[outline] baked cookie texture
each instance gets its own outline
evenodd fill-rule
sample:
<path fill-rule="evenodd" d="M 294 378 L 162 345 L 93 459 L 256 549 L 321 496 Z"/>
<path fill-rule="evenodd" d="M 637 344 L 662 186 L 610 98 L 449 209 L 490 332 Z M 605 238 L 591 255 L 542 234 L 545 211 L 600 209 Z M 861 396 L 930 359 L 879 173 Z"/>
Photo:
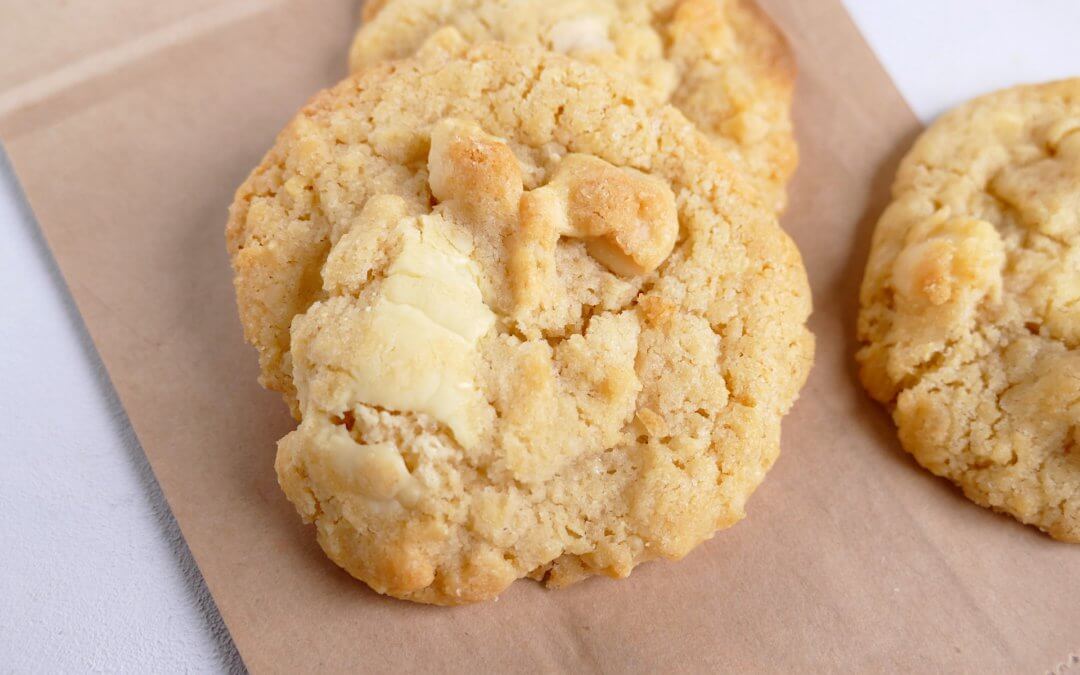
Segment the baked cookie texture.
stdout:
<path fill-rule="evenodd" d="M 375 65 L 317 95 L 292 121 L 235 196 L 227 231 L 240 310 L 247 337 L 260 351 L 264 384 L 293 395 L 300 426 L 280 441 L 276 465 L 280 483 L 331 559 L 379 592 L 419 602 L 455 604 L 491 598 L 516 579 L 528 575 L 556 587 L 599 573 L 621 578 L 646 559 L 681 557 L 716 531 L 743 518 L 745 502 L 778 455 L 781 418 L 794 401 L 812 360 L 812 338 L 804 325 L 811 307 L 806 276 L 797 250 L 733 165 L 673 107 L 660 103 L 639 85 L 560 55 L 491 43 L 468 50 L 436 39 L 412 59 Z"/>
<path fill-rule="evenodd" d="M 893 200 L 877 226 L 862 288 L 859 324 L 861 379 L 872 396 L 890 406 L 903 446 L 926 468 L 957 483 L 971 500 L 1035 525 L 1059 540 L 1080 542 L 1080 209 L 1080 79 L 1010 89 L 979 98 L 948 113 L 925 132 L 902 163 L 893 188 Z"/>
<path fill-rule="evenodd" d="M 365 22 L 358 31 L 351 48 L 350 65 L 354 71 L 382 61 L 410 56 L 427 38 L 442 27 L 452 27 L 469 43 L 497 40 L 517 45 L 529 45 L 559 52 L 644 82 L 654 94 L 677 107 L 745 167 L 765 200 L 779 211 L 786 202 L 786 185 L 797 164 L 797 151 L 790 114 L 795 72 L 794 62 L 782 34 L 751 0 L 375 0 L 364 5 Z"/>

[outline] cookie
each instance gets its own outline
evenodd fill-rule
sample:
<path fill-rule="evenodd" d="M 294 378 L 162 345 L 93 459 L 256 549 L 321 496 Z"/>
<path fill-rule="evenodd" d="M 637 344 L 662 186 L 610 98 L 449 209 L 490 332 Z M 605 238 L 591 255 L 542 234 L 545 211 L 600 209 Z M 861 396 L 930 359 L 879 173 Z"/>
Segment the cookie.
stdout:
<path fill-rule="evenodd" d="M 455 604 L 488 599 L 524 575 L 558 587 L 595 573 L 621 578 L 646 559 L 678 559 L 715 532 L 743 518 L 745 503 L 778 455 L 781 420 L 805 378 L 812 356 L 809 290 L 798 251 L 727 158 L 671 106 L 656 102 L 642 86 L 557 54 L 490 43 L 458 54 L 430 45 L 412 59 L 374 66 L 319 94 L 298 114 L 236 194 L 227 231 L 241 316 L 249 338 L 260 349 L 266 382 L 281 386 L 291 372 L 301 423 L 279 443 L 276 465 L 280 484 L 332 560 L 379 592 L 424 603 Z"/>
<path fill-rule="evenodd" d="M 957 483 L 971 500 L 1036 526 L 1063 541 L 1080 542 L 1080 209 L 1080 79 L 1008 89 L 977 99 L 948 113 L 924 133 L 902 163 L 893 187 L 893 201 L 878 222 L 862 288 L 859 327 L 861 379 L 872 396 L 890 407 L 903 445 L 924 467 Z"/>
<path fill-rule="evenodd" d="M 351 47 L 350 64 L 355 71 L 381 61 L 409 56 L 440 27 L 452 27 L 470 44 L 496 39 L 517 45 L 530 45 L 556 51 L 638 79 L 664 100 L 671 102 L 729 153 L 743 163 L 766 201 L 780 211 L 786 202 L 786 184 L 798 161 L 790 115 L 794 77 L 793 61 L 783 36 L 751 0 L 376 0 L 365 5 L 366 23 L 360 28 Z"/>

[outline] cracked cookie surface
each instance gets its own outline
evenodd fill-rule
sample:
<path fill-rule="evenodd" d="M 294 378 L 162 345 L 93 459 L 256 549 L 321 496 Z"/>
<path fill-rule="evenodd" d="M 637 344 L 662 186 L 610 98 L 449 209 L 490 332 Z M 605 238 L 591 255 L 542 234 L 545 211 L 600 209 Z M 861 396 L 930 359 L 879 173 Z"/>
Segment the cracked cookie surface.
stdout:
<path fill-rule="evenodd" d="M 452 28 L 468 44 L 494 40 L 552 50 L 634 78 L 643 83 L 660 98 L 675 105 L 724 150 L 745 166 L 765 201 L 780 211 L 786 202 L 786 185 L 798 161 L 790 115 L 795 71 L 793 60 L 782 34 L 751 0 L 376 0 L 365 4 L 364 19 L 350 50 L 350 66 L 354 71 L 388 59 L 407 57 L 441 28 Z"/>
<path fill-rule="evenodd" d="M 744 515 L 745 503 L 778 455 L 781 418 L 794 401 L 812 360 L 807 280 L 798 252 L 726 157 L 673 107 L 658 102 L 637 84 L 554 53 L 490 44 L 452 53 L 434 42 L 412 59 L 374 66 L 317 95 L 290 124 L 235 196 L 227 232 L 245 335 L 259 349 L 265 384 L 284 391 L 301 423 L 278 444 L 278 480 L 331 559 L 379 592 L 420 602 L 455 604 L 492 598 L 516 579 L 529 575 L 557 587 L 596 573 L 622 578 L 643 560 L 678 557 Z"/>
<path fill-rule="evenodd" d="M 974 100 L 945 115 L 922 135 L 901 165 L 893 187 L 893 200 L 877 225 L 862 288 L 859 324 L 861 379 L 872 396 L 890 406 L 903 446 L 925 467 L 956 482 L 973 501 L 1039 527 L 1057 539 L 1080 543 L 1080 78 L 1005 90 Z"/>

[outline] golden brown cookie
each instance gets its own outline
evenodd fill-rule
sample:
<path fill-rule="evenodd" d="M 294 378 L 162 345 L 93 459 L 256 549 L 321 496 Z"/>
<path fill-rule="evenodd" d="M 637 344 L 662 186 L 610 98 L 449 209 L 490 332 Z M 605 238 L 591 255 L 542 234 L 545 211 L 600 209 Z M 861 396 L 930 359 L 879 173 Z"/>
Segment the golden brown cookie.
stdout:
<path fill-rule="evenodd" d="M 751 0 L 376 0 L 365 5 L 365 24 L 357 31 L 349 61 L 354 71 L 382 61 L 410 56 L 430 36 L 443 27 L 452 27 L 470 44 L 497 39 L 515 45 L 532 45 L 563 53 L 644 82 L 657 95 L 675 105 L 731 155 L 744 163 L 765 200 L 780 211 L 786 202 L 786 185 L 798 161 L 790 115 L 795 67 L 784 37 Z"/>
<path fill-rule="evenodd" d="M 804 326 L 811 305 L 799 253 L 727 159 L 673 107 L 655 101 L 640 85 L 554 53 L 491 43 L 452 55 L 436 42 L 412 59 L 375 66 L 316 96 L 280 135 L 274 147 L 237 193 L 228 229 L 239 306 L 248 337 L 260 350 L 266 383 L 286 390 L 294 378 L 301 423 L 279 443 L 277 469 L 281 485 L 334 561 L 381 593 L 422 602 L 454 604 L 492 598 L 517 578 L 531 576 L 557 587 L 594 573 L 623 577 L 644 560 L 678 557 L 744 516 L 744 504 L 778 454 L 781 418 L 793 402 L 811 364 L 812 338 Z"/>
<path fill-rule="evenodd" d="M 977 99 L 948 113 L 925 132 L 902 163 L 893 188 L 893 201 L 878 223 L 862 289 L 859 326 L 861 377 L 870 394 L 891 408 L 903 445 L 924 467 L 959 484 L 970 499 L 1034 525 L 1062 540 L 1080 542 L 1080 225 L 1080 79 L 1008 89 Z"/>

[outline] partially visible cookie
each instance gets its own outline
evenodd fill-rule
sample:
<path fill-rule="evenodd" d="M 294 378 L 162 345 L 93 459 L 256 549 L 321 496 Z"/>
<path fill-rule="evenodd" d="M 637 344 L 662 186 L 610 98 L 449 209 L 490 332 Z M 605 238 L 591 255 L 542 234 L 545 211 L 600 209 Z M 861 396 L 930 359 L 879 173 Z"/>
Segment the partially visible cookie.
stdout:
<path fill-rule="evenodd" d="M 374 66 L 316 96 L 289 125 L 236 195 L 227 231 L 239 305 L 248 337 L 260 348 L 266 381 L 282 385 L 295 381 L 300 426 L 279 442 L 276 468 L 281 485 L 332 560 L 380 592 L 423 603 L 456 604 L 490 598 L 524 575 L 558 587 L 594 573 L 622 577 L 646 559 L 677 558 L 744 515 L 745 502 L 778 456 L 781 418 L 793 402 L 811 364 L 808 285 L 798 252 L 729 161 L 674 108 L 658 102 L 638 84 L 557 54 L 490 43 L 458 54 L 431 45 L 414 58 Z"/>
<path fill-rule="evenodd" d="M 1080 79 L 1007 89 L 975 100 L 946 114 L 923 134 L 903 162 L 893 187 L 893 201 L 878 223 L 862 288 L 859 326 L 861 378 L 871 395 L 891 407 L 903 445 L 926 468 L 959 484 L 970 499 L 1039 527 L 1057 539 L 1080 543 Z"/>
<path fill-rule="evenodd" d="M 409 56 L 438 29 L 451 26 L 469 43 L 497 40 L 512 44 L 544 47 L 638 79 L 664 100 L 671 102 L 729 153 L 744 163 L 765 200 L 779 212 L 786 202 L 786 184 L 798 161 L 790 115 L 794 77 L 793 61 L 783 36 L 751 0 L 374 0 L 365 7 L 366 23 L 359 29 L 350 52 L 350 65 L 355 70 L 381 61 Z"/>

